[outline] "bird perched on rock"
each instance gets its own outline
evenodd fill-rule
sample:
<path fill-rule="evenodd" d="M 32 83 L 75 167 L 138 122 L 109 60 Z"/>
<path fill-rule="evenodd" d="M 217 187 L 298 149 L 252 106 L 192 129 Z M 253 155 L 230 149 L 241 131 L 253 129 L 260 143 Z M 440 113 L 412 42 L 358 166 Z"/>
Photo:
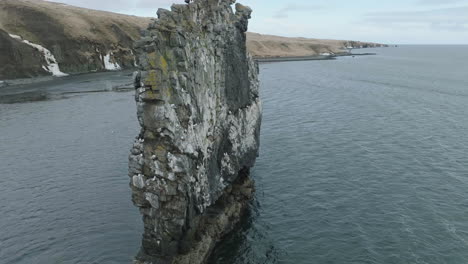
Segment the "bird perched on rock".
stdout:
<path fill-rule="evenodd" d="M 191 1 L 192 0 L 185 0 L 185 1 L 188 5 Z"/>

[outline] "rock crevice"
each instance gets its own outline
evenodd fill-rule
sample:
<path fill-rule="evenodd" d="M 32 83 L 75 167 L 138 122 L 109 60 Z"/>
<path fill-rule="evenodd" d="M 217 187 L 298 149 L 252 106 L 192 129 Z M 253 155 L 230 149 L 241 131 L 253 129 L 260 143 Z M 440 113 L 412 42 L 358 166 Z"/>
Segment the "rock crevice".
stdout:
<path fill-rule="evenodd" d="M 129 158 L 129 175 L 131 179 L 132 199 L 143 215 L 144 231 L 141 250 L 136 259 L 142 263 L 203 263 L 219 239 L 233 228 L 247 207 L 254 186 L 248 176 L 258 154 L 261 117 L 261 103 L 259 97 L 258 66 L 247 53 L 245 34 L 252 9 L 238 4 L 232 9 L 233 0 L 196 0 L 189 5 L 173 5 L 171 10 L 158 9 L 158 19 L 151 23 L 135 46 L 141 69 L 134 77 L 136 91 L 137 113 L 141 131 L 136 139 Z"/>

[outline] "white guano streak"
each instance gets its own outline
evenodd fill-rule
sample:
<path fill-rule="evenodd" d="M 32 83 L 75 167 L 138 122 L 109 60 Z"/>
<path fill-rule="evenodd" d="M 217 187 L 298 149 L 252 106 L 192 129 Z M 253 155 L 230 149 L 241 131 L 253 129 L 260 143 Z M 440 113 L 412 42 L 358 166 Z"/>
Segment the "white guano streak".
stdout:
<path fill-rule="evenodd" d="M 45 58 L 47 65 L 47 66 L 42 65 L 42 68 L 46 71 L 50 73 L 54 76 L 59 77 L 68 76 L 68 74 L 61 72 L 58 64 L 54 56 L 49 50 L 38 44 L 32 43 L 27 40 L 23 39 L 22 37 L 17 35 L 9 34 L 12 38 L 16 39 L 34 48 L 43 54 Z"/>

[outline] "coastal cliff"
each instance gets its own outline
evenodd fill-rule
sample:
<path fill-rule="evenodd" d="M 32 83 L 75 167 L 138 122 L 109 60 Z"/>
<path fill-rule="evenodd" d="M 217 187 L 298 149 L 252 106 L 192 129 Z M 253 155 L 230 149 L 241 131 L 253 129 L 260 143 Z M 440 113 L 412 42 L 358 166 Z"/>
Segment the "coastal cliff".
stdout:
<path fill-rule="evenodd" d="M 139 39 L 141 30 L 145 29 L 152 22 L 150 18 L 131 16 L 77 7 L 69 5 L 39 0 L 0 0 L 0 81 L 43 76 L 60 76 L 79 73 L 134 68 L 138 62 L 135 56 L 134 42 Z M 247 48 L 254 58 L 298 57 L 330 54 L 342 54 L 347 52 L 347 47 L 359 48 L 384 46 L 380 44 L 354 41 L 290 38 L 252 33 L 247 33 Z"/>
<path fill-rule="evenodd" d="M 44 57 L 32 47 L 13 38 L 6 32 L 0 29 L 0 81 L 2 78 L 12 78 L 32 76 L 38 76 L 46 74 L 46 71 L 40 66 L 46 64 Z"/>
<path fill-rule="evenodd" d="M 141 130 L 135 141 L 129 157 L 129 174 L 131 178 L 132 200 L 143 216 L 144 230 L 141 249 L 136 258 L 138 263 L 154 263 L 191 264 L 204 263 L 219 240 L 234 228 L 247 208 L 254 189 L 248 174 L 258 155 L 261 115 L 261 103 L 259 97 L 258 67 L 246 50 L 246 33 L 251 9 L 237 3 L 233 12 L 234 0 L 196 0 L 188 5 L 173 5 L 170 10 L 158 9 L 158 19 L 151 23 L 135 46 L 141 70 L 134 75 L 136 92 L 137 114 Z"/>
<path fill-rule="evenodd" d="M 133 47 L 133 43 L 140 37 L 140 30 L 144 28 L 150 23 L 150 19 L 76 7 L 68 5 L 38 0 L 0 0 L 0 80 L 52 75 L 57 76 L 79 73 L 108 70 L 114 70 L 135 67 L 136 62 Z"/>

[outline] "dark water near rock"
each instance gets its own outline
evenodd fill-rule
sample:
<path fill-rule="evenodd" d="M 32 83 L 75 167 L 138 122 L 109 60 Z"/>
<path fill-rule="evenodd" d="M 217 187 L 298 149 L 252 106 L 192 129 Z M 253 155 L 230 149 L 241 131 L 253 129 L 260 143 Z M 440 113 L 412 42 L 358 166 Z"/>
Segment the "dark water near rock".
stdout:
<path fill-rule="evenodd" d="M 241 264 L 278 263 L 306 264 L 311 263 L 468 263 L 468 46 L 440 47 L 405 47 L 376 50 L 380 55 L 325 61 L 284 62 L 261 65 L 264 108 L 261 155 L 253 173 L 258 188 L 251 214 L 238 231 L 217 250 L 212 262 Z M 129 263 L 139 246 L 142 226 L 138 212 L 131 203 L 127 175 L 127 154 L 137 130 L 132 93 L 105 92 L 69 95 L 56 100 L 0 105 L 0 263 L 48 264 L 53 263 Z M 100 84 L 96 81 L 89 81 L 89 88 Z"/>

